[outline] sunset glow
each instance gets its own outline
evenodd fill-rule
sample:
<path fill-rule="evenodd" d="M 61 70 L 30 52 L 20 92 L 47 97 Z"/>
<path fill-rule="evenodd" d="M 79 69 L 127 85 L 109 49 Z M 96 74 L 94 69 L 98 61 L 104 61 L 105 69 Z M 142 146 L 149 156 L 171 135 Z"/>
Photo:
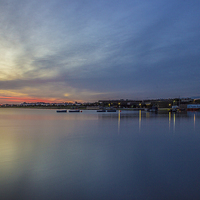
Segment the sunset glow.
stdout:
<path fill-rule="evenodd" d="M 200 38 L 199 22 L 200 14 L 199 10 L 200 2 L 196 1 L 191 2 L 187 1 L 181 2 L 177 0 L 173 1 L 151 1 L 143 0 L 139 1 L 121 0 L 116 2 L 112 0 L 95 2 L 90 0 L 83 3 L 78 0 L 74 2 L 56 0 L 42 1 L 14 1 L 2 1 L 0 9 L 1 14 L 0 33 L 0 103 L 15 103 L 43 101 L 48 102 L 70 102 L 77 101 L 86 102 L 97 101 L 101 99 L 136 99 L 159 98 L 191 97 L 200 97 L 199 87 L 200 83 L 200 70 L 199 66 L 200 62 L 199 52 Z"/>

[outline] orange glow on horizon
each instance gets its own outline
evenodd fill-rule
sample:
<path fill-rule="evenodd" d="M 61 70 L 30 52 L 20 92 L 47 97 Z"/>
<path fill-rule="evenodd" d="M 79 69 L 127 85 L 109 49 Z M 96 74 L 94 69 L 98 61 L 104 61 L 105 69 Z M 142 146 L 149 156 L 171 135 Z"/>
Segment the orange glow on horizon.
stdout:
<path fill-rule="evenodd" d="M 60 103 L 67 102 L 71 103 L 74 102 L 70 100 L 70 101 L 62 99 L 58 99 L 54 98 L 56 99 L 50 98 L 51 99 L 46 98 L 42 98 L 26 97 L 10 97 L 0 96 L 0 104 L 8 104 L 10 103 L 15 104 L 15 103 L 17 104 L 25 102 L 28 103 L 44 102 L 47 103 Z"/>

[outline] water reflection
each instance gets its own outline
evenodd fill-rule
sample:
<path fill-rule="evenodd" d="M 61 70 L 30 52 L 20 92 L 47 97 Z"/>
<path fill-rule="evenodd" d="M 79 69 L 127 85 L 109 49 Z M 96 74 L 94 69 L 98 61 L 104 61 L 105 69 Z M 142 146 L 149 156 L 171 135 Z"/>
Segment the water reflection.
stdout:
<path fill-rule="evenodd" d="M 174 112 L 158 113 L 154 113 L 142 111 L 122 111 L 118 113 L 105 113 L 96 115 L 99 119 L 106 120 L 110 119 L 115 120 L 116 118 L 118 133 L 122 131 L 123 125 L 125 121 L 132 121 L 132 124 L 135 125 L 134 130 L 136 126 L 137 126 L 139 131 L 144 131 L 146 130 L 142 130 L 145 125 L 147 122 L 147 120 L 149 124 L 152 120 L 157 120 L 157 123 L 162 120 L 162 125 L 164 121 L 166 121 L 167 129 L 170 131 L 176 132 L 176 128 L 180 126 L 181 125 L 180 123 L 183 119 L 192 120 L 193 124 L 193 125 L 192 129 L 195 130 L 197 123 L 196 124 L 197 119 L 200 119 L 200 112 Z M 135 123 L 137 119 L 137 125 Z"/>
<path fill-rule="evenodd" d="M 193 121 L 193 126 L 195 131 L 196 129 L 196 127 L 200 124 L 196 123 L 197 119 L 199 119 L 200 117 L 200 112 L 194 111 L 196 112 L 189 111 L 191 112 L 187 112 L 187 115 L 189 119 L 190 117 Z"/>
<path fill-rule="evenodd" d="M 146 112 L 146 118 L 149 118 L 150 117 L 150 113 L 148 112 Z"/>
<path fill-rule="evenodd" d="M 169 129 L 170 131 L 171 121 L 171 112 L 169 112 Z"/>
<path fill-rule="evenodd" d="M 173 128 L 174 127 L 173 131 L 174 130 L 175 131 L 175 125 L 176 119 L 176 115 L 177 114 L 173 113 L 173 117 L 174 121 L 173 119 L 174 124 Z"/>
<path fill-rule="evenodd" d="M 150 119 L 155 118 L 160 118 L 158 119 L 164 118 L 168 118 L 168 121 L 170 121 L 170 125 L 172 125 L 172 121 L 174 124 L 174 117 L 175 119 L 180 118 L 194 118 L 194 112 L 190 112 L 174 113 L 169 112 L 163 113 L 157 113 L 141 111 L 125 111 L 121 110 L 120 115 L 120 119 L 123 120 L 132 118 L 139 119 L 137 120 L 141 122 L 141 119 L 148 118 Z M 94 118 L 101 119 L 105 119 L 112 118 L 112 119 L 116 118 L 118 120 L 119 115 L 117 114 L 119 113 L 97 113 L 99 114 L 88 116 L 90 117 L 96 119 Z M 196 112 L 195 115 L 195 119 L 200 118 L 200 112 Z M 87 111 L 83 111 L 83 113 L 81 118 L 83 118 L 86 120 L 85 116 L 83 114 L 87 114 Z M 80 118 L 80 116 L 77 117 Z M 69 115 L 68 117 L 70 117 Z"/>
<path fill-rule="evenodd" d="M 121 111 L 119 109 L 118 114 L 118 135 L 120 132 L 120 115 Z"/>
<path fill-rule="evenodd" d="M 141 129 L 141 120 L 142 116 L 141 112 L 143 111 L 139 110 L 139 132 Z"/>
<path fill-rule="evenodd" d="M 5 199 L 85 199 L 89 200 L 96 199 L 114 199 L 118 200 L 125 199 L 172 199 L 172 194 L 179 199 L 199 199 L 192 194 L 196 194 L 200 198 L 198 184 L 200 171 L 199 169 L 200 163 L 199 155 L 200 147 L 200 135 L 194 134 L 194 127 L 198 133 L 200 130 L 199 120 L 200 116 L 198 112 L 184 113 L 172 113 L 158 114 L 141 111 L 125 111 L 113 113 L 98 113 L 95 111 L 83 111 L 83 113 L 72 114 L 68 113 L 59 115 L 54 110 L 36 111 L 18 111 L 14 114 L 8 110 L 5 117 L 0 111 L 0 172 L 0 196 L 4 195 Z M 170 134 L 174 131 L 177 134 Z"/>

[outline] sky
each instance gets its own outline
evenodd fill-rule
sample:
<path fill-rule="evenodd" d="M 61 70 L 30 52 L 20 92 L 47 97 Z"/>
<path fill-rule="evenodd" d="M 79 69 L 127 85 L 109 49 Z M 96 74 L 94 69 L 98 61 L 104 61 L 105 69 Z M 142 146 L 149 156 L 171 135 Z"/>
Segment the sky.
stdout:
<path fill-rule="evenodd" d="M 0 0 L 0 103 L 45 102 L 94 102 L 99 100 L 112 99 L 145 99 L 187 97 L 200 97 L 200 0 L 97 0 Z"/>

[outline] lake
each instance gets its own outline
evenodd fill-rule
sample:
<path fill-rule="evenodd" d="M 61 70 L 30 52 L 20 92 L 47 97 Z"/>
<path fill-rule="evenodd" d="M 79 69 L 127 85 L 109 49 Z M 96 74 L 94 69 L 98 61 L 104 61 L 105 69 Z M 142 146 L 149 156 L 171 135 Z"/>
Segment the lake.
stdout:
<path fill-rule="evenodd" d="M 46 109 L 23 109 L 1 108 L 0 111 L 0 199 L 41 200 L 39 199 L 74 200 L 139 200 L 200 199 L 200 112 L 174 113 L 158 114 L 141 111 L 125 111 L 113 113 L 98 113 L 95 111 L 84 110 L 79 113 L 56 113 L 56 110 Z"/>

